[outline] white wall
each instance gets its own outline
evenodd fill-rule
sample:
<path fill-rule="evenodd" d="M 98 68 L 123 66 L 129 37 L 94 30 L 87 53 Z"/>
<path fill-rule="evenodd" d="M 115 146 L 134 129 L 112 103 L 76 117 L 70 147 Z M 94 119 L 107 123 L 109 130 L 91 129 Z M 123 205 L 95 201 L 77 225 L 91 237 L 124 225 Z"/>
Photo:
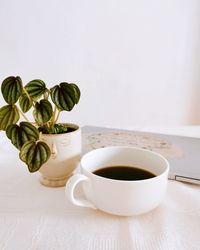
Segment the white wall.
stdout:
<path fill-rule="evenodd" d="M 36 0 L 32 1 L 22 0 L 0 0 L 0 81 L 9 75 L 20 75 L 25 82 L 36 78 L 40 78 L 50 85 L 56 84 L 62 81 L 77 82 L 81 88 L 82 96 L 79 105 L 70 113 L 64 113 L 61 120 L 75 122 L 82 124 L 103 125 L 119 127 L 166 125 L 193 124 L 200 122 L 199 101 L 199 69 L 196 65 L 199 61 L 199 19 L 198 19 L 200 8 L 198 0 L 125 0 L 121 1 L 111 0 L 94 1 L 90 0 Z M 2 106 L 2 96 L 0 102 Z"/>

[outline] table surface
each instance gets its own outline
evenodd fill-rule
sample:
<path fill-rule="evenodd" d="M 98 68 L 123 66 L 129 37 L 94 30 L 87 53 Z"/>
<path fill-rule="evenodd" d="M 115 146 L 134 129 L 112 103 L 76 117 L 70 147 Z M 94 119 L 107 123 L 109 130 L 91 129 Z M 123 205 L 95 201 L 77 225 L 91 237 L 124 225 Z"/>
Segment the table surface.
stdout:
<path fill-rule="evenodd" d="M 167 193 L 164 201 L 159 207 L 144 215 L 132 217 L 122 217 L 114 216 L 95 210 L 77 207 L 71 204 L 65 199 L 64 188 L 48 188 L 43 186 L 38 182 L 40 173 L 30 174 L 26 167 L 18 158 L 18 152 L 6 139 L 1 131 L 0 148 L 0 167 L 1 171 L 0 178 L 0 250 L 40 250 L 53 249 L 58 250 L 62 249 L 71 250 L 96 250 L 100 249 L 107 250 L 141 250 L 145 249 L 150 250 L 164 249 L 169 250 L 177 249 L 186 250 L 200 249 L 200 185 L 188 184 L 169 180 Z M 136 128 L 138 130 L 200 137 L 200 127 L 195 127 L 164 128 Z"/>

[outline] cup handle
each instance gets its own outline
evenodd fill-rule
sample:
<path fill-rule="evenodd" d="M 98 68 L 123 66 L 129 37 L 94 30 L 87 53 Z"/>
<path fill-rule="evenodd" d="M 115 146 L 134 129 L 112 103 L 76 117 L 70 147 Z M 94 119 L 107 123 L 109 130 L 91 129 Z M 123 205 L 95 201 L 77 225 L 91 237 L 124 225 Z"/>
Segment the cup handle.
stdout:
<path fill-rule="evenodd" d="M 67 197 L 70 202 L 77 206 L 86 207 L 96 209 L 96 207 L 89 201 L 85 199 L 78 199 L 74 197 L 74 191 L 77 185 L 81 182 L 85 181 L 89 181 L 88 177 L 82 174 L 75 174 L 75 175 L 71 177 L 68 181 L 66 185 L 65 192 L 66 197 Z"/>

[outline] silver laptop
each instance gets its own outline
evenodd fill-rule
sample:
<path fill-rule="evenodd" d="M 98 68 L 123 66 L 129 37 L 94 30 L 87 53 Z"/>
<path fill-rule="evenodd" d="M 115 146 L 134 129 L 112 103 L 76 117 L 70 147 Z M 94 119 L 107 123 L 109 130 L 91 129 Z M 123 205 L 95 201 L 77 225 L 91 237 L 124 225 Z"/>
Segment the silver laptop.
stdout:
<path fill-rule="evenodd" d="M 170 164 L 170 168 L 169 179 L 173 179 L 178 181 L 182 181 L 196 184 L 200 184 L 200 138 L 196 138 L 170 135 L 153 133 L 136 131 L 125 130 L 90 126 L 86 126 L 82 128 L 83 146 L 83 154 L 93 149 L 107 146 L 122 145 L 134 146 L 138 147 L 143 148 L 157 152 L 161 154 L 168 159 Z"/>

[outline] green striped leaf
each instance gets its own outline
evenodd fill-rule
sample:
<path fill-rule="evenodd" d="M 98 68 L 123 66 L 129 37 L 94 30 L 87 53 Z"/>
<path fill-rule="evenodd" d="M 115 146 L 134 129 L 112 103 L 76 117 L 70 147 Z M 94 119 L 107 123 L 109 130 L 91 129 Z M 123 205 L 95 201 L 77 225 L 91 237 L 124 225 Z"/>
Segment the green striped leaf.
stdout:
<path fill-rule="evenodd" d="M 52 106 L 50 102 L 44 99 L 39 102 L 38 101 L 35 105 L 35 108 L 33 112 L 33 116 L 34 116 L 36 122 L 41 123 L 45 123 L 49 121 L 51 119 L 53 111 Z"/>
<path fill-rule="evenodd" d="M 26 93 L 23 93 L 19 98 L 19 103 L 21 110 L 25 113 L 29 111 L 32 106 L 32 102 L 30 98 L 28 97 Z"/>
<path fill-rule="evenodd" d="M 72 86 L 74 90 L 74 94 L 75 98 L 74 99 L 76 104 L 78 104 L 81 94 L 79 87 L 75 84 L 73 83 L 69 84 L 71 85 L 71 88 Z"/>
<path fill-rule="evenodd" d="M 9 125 L 6 130 L 6 134 L 9 139 L 10 139 L 12 143 L 16 148 L 21 149 L 21 148 L 25 142 L 32 140 L 33 141 L 37 141 L 39 138 L 39 132 L 37 128 L 31 124 L 27 122 L 21 122 L 19 125 L 19 126 L 16 124 Z"/>
<path fill-rule="evenodd" d="M 25 86 L 25 88 L 31 98 L 35 101 L 37 101 L 46 91 L 47 90 L 46 87 L 45 83 L 42 80 L 36 79 L 31 81 Z"/>
<path fill-rule="evenodd" d="M 22 82 L 21 78 L 19 76 L 15 77 L 13 76 L 11 76 L 7 78 L 2 82 L 1 89 L 1 90 L 4 100 L 9 104 L 15 104 L 18 100 L 21 94 L 23 89 Z"/>
<path fill-rule="evenodd" d="M 77 85 L 72 83 L 68 83 L 62 82 L 64 83 L 60 83 L 60 85 L 57 85 L 50 89 L 51 98 L 53 102 L 60 111 L 64 110 L 69 111 L 70 111 L 73 109 L 74 105 L 78 103 L 80 98 L 80 91 Z"/>
<path fill-rule="evenodd" d="M 14 105 L 7 105 L 0 108 L 0 130 L 6 130 L 8 126 L 12 124 L 16 124 L 18 121 L 20 117 L 17 107 Z"/>
<path fill-rule="evenodd" d="M 20 159 L 27 164 L 28 168 L 30 172 L 35 172 L 39 170 L 42 165 L 46 162 L 47 162 L 50 157 L 51 153 L 50 149 L 47 144 L 41 141 L 36 142 L 32 141 L 28 141 L 23 145 L 19 154 Z"/>

